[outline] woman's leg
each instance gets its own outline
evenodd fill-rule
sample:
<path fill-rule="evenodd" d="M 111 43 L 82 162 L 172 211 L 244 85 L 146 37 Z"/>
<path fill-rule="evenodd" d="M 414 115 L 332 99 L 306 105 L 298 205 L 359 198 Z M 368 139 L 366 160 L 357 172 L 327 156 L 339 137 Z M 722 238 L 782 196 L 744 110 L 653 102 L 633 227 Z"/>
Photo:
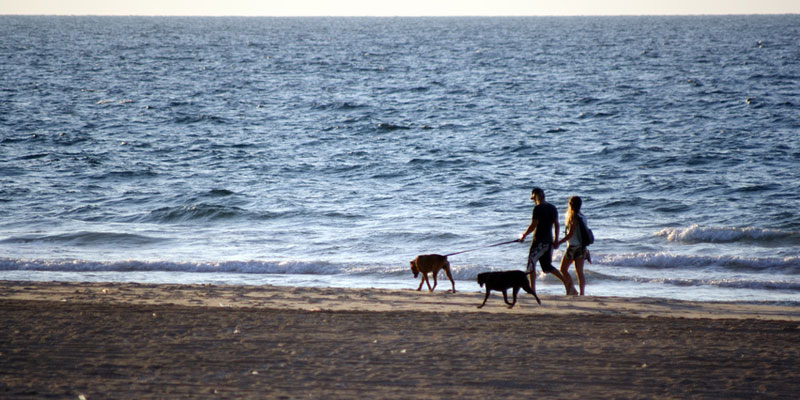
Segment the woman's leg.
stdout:
<path fill-rule="evenodd" d="M 585 288 L 586 282 L 584 272 L 584 258 L 577 258 L 574 260 L 575 264 L 576 274 L 579 282 L 580 292 L 580 296 L 584 296 L 585 292 Z"/>
<path fill-rule="evenodd" d="M 569 272 L 569 265 L 574 261 L 565 255 L 562 258 L 560 268 L 561 273 L 564 278 L 564 283 L 567 294 L 569 295 L 576 292 L 574 288 L 574 283 Z"/>

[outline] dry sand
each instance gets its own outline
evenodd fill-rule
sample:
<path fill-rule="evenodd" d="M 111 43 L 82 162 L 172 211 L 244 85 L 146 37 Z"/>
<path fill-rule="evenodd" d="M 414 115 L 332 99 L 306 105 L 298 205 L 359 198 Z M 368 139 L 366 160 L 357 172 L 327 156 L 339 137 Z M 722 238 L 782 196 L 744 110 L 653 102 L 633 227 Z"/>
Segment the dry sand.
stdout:
<path fill-rule="evenodd" d="M 543 307 L 525 294 L 514 309 L 508 310 L 496 293 L 482 310 L 476 310 L 484 295 L 472 291 L 459 293 L 258 286 L 163 285 L 104 283 L 0 282 L 0 398 L 142 399 L 147 398 L 370 398 L 393 399 L 436 398 L 684 398 L 796 398 L 800 392 L 800 307 L 733 303 L 705 303 L 644 299 L 542 296 Z"/>

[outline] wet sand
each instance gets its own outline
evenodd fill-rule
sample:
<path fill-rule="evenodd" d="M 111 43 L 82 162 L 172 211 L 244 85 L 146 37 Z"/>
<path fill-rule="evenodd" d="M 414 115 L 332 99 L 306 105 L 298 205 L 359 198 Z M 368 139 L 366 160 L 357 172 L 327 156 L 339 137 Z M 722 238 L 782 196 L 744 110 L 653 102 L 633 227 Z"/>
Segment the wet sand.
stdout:
<path fill-rule="evenodd" d="M 264 286 L 158 285 L 106 283 L 60 283 L 0 282 L 0 399 L 80 398 L 91 399 L 192 398 L 385 398 L 389 399 L 519 397 L 560 398 L 794 398 L 800 391 L 800 307 L 756 304 L 685 302 L 651 299 L 541 296 L 543 307 L 526 294 L 511 311 L 503 305 L 502 296 L 493 295 L 483 310 L 474 308 L 484 299 L 481 293 L 418 292 L 409 290 L 299 288 Z"/>

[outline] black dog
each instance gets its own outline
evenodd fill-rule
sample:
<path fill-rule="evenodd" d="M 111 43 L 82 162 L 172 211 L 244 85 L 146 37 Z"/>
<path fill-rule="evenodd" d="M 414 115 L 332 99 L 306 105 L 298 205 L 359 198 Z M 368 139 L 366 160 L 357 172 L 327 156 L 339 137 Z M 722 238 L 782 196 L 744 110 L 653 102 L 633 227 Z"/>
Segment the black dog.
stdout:
<path fill-rule="evenodd" d="M 515 305 L 517 298 L 517 294 L 521 288 L 525 291 L 533 295 L 541 306 L 541 302 L 536 294 L 534 289 L 532 289 L 527 277 L 523 271 L 515 270 L 510 271 L 480 273 L 477 277 L 477 282 L 481 287 L 486 286 L 486 294 L 482 304 L 476 308 L 482 308 L 485 304 L 490 294 L 491 290 L 502 291 L 505 303 L 511 308 Z M 513 302 L 508 303 L 506 290 L 513 287 Z"/>

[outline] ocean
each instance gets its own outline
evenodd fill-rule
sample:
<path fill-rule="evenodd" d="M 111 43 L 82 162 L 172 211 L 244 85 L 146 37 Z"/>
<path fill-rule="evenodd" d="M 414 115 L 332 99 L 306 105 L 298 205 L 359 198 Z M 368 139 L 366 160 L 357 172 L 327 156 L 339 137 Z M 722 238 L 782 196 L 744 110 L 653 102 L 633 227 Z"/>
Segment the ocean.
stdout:
<path fill-rule="evenodd" d="M 194 283 L 416 289 L 408 262 L 418 254 L 470 251 L 450 257 L 458 291 L 481 291 L 474 279 L 479 272 L 524 268 L 529 242 L 486 247 L 518 238 L 531 220 L 530 188 L 540 186 L 558 209 L 562 227 L 568 197 L 578 195 L 596 239 L 587 269 L 587 295 L 800 304 L 800 15 L 764 16 L 444 18 L 237 18 L 0 16 L 0 280 Z M 537 292 L 557 296 L 565 291 L 556 278 L 539 274 Z M 443 275 L 438 291 L 450 287 Z M 559 264 L 563 246 L 553 256 Z"/>

